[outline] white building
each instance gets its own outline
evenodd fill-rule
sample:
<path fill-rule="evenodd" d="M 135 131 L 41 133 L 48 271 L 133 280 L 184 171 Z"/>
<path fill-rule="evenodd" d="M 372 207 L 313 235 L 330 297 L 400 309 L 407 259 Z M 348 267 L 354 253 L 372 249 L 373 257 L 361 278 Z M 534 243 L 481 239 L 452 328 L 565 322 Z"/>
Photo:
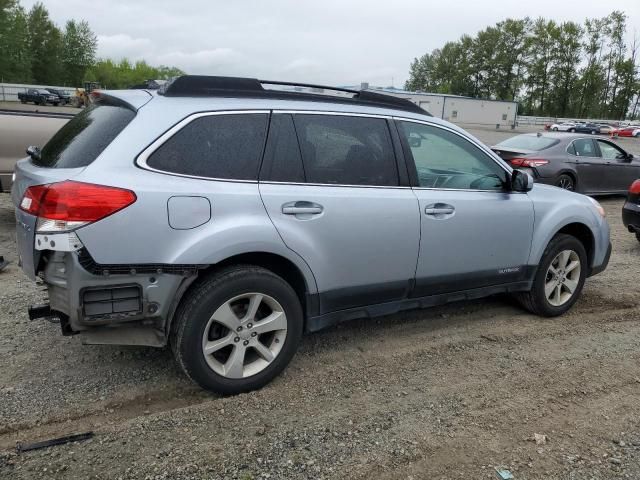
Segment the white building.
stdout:
<path fill-rule="evenodd" d="M 408 99 L 436 117 L 455 123 L 470 125 L 481 125 L 502 128 L 513 128 L 516 124 L 518 106 L 517 102 L 482 99 L 444 94 L 413 92 L 391 87 L 377 87 L 371 86 L 367 83 L 363 83 L 359 86 L 345 87 L 356 90 L 363 89 Z"/>

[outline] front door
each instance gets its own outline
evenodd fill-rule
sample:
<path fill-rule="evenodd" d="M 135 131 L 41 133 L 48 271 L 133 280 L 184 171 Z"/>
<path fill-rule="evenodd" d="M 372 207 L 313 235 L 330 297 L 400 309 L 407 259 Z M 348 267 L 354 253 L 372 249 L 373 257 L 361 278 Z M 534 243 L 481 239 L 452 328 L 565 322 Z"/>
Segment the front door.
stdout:
<path fill-rule="evenodd" d="M 607 187 L 610 191 L 625 192 L 629 189 L 631 183 L 640 177 L 640 161 L 636 158 L 629 159 L 626 153 L 619 147 L 609 141 L 598 139 L 597 143 L 603 159 L 606 163 L 607 169 L 605 176 Z"/>
<path fill-rule="evenodd" d="M 413 295 L 419 297 L 517 282 L 526 279 L 534 219 L 533 204 L 526 193 L 511 193 L 505 187 L 508 175 L 507 170 L 488 154 L 467 138 L 449 129 L 429 124 L 400 120 L 397 123 L 415 183 L 414 189 L 419 201 L 421 224 L 420 252 L 416 272 L 416 283 Z"/>
<path fill-rule="evenodd" d="M 605 192 L 610 190 L 609 186 L 606 179 L 607 167 L 605 160 L 600 155 L 595 140 L 590 138 L 580 138 L 573 141 L 568 150 L 570 157 L 575 161 L 576 169 L 578 174 L 577 187 L 578 191 L 590 193 Z"/>
<path fill-rule="evenodd" d="M 268 141 L 260 177 L 260 192 L 269 216 L 286 245 L 304 259 L 313 272 L 318 287 L 321 313 L 386 302 L 406 298 L 413 280 L 418 252 L 420 225 L 417 200 L 409 185 L 400 186 L 398 165 L 391 139 L 390 120 L 380 117 L 365 117 L 352 115 L 275 112 L 272 117 Z"/>

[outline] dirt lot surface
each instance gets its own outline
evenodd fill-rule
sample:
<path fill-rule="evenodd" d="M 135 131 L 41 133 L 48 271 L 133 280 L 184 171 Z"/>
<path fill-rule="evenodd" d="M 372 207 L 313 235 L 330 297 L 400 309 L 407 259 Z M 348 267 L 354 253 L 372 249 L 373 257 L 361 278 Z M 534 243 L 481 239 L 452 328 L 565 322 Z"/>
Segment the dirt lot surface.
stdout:
<path fill-rule="evenodd" d="M 225 398 L 201 392 L 178 371 L 168 350 L 107 346 L 83 346 L 77 338 L 61 337 L 58 324 L 27 320 L 26 307 L 45 298 L 41 288 L 28 280 L 16 266 L 13 213 L 8 194 L 0 194 L 0 252 L 12 262 L 0 277 L 0 479 L 57 478 L 188 479 L 194 478 L 347 479 L 463 479 L 496 478 L 495 466 L 509 469 L 516 479 L 587 479 L 640 478 L 640 243 L 621 226 L 621 197 L 602 200 L 612 227 L 613 254 L 607 271 L 587 280 L 583 296 L 567 316 L 546 320 L 527 314 L 505 296 L 390 316 L 375 320 L 351 322 L 305 338 L 296 357 L 283 375 L 259 392 Z M 16 441 L 28 442 L 94 430 L 93 440 L 19 454 L 15 454 Z"/>

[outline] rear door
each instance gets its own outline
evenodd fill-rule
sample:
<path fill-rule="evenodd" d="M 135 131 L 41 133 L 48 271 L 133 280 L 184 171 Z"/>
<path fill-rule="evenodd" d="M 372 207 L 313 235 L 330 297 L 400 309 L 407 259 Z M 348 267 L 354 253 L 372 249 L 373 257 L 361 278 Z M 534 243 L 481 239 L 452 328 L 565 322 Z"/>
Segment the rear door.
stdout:
<path fill-rule="evenodd" d="M 534 220 L 533 204 L 527 194 L 510 192 L 503 186 L 507 180 L 507 171 L 477 145 L 458 133 L 439 126 L 400 119 L 397 124 L 409 163 L 409 170 L 420 205 L 421 229 L 420 253 L 417 266 L 414 296 L 418 297 L 449 293 L 518 282 L 526 279 Z"/>
<path fill-rule="evenodd" d="M 313 271 L 320 295 L 320 309 L 323 313 L 406 298 L 414 276 L 418 252 L 420 222 L 417 199 L 408 185 L 406 173 L 399 172 L 389 120 L 385 117 L 311 112 L 274 112 L 272 118 L 260 180 L 260 192 L 269 215 L 286 245 L 302 257 Z"/>
<path fill-rule="evenodd" d="M 605 178 L 607 184 L 611 191 L 627 192 L 632 182 L 640 177 L 640 161 L 636 158 L 629 160 L 626 153 L 621 148 L 609 141 L 598 139 L 597 142 L 601 155 L 607 166 L 607 170 Z"/>
<path fill-rule="evenodd" d="M 575 162 L 578 174 L 577 189 L 581 192 L 587 192 L 592 193 L 608 191 L 610 189 L 605 177 L 607 172 L 606 163 L 600 156 L 598 148 L 594 139 L 588 138 L 580 138 L 573 141 L 568 148 L 568 152 L 571 160 Z"/>

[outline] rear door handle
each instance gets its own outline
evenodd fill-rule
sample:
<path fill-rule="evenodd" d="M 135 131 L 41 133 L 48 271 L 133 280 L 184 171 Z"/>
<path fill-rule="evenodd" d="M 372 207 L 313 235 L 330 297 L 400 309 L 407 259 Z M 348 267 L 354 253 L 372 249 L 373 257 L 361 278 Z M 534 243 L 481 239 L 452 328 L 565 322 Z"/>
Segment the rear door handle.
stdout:
<path fill-rule="evenodd" d="M 425 214 L 431 216 L 450 215 L 455 212 L 455 208 L 451 205 L 440 203 L 435 204 L 427 205 L 425 209 Z"/>
<path fill-rule="evenodd" d="M 298 201 L 294 202 L 285 203 L 282 207 L 282 213 L 286 215 L 293 215 L 310 214 L 315 215 L 323 213 L 323 207 L 318 204 L 306 201 Z"/>

